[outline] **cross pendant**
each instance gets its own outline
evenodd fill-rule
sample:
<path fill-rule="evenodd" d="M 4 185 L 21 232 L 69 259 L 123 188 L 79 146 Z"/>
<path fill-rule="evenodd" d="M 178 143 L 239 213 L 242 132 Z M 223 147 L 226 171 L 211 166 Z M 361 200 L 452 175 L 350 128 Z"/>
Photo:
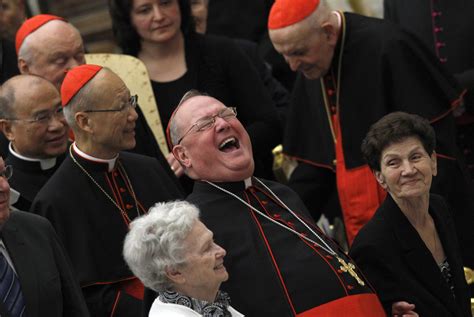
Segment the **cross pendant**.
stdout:
<path fill-rule="evenodd" d="M 355 266 L 352 263 L 348 262 L 350 263 L 344 262 L 346 261 L 339 257 L 337 257 L 338 260 L 341 265 L 340 268 L 343 272 L 347 272 L 348 273 L 357 281 L 359 285 L 364 286 L 365 284 L 365 283 L 357 274 L 355 270 Z"/>

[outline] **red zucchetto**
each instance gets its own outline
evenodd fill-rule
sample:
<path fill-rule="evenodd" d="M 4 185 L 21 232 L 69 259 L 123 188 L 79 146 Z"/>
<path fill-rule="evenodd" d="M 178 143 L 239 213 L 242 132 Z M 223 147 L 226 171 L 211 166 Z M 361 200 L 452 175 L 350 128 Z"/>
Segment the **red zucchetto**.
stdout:
<path fill-rule="evenodd" d="M 77 93 L 86 84 L 104 67 L 101 66 L 88 64 L 84 64 L 73 68 L 67 71 L 66 75 L 63 82 L 61 86 L 61 96 L 62 106 L 65 107 L 69 102 Z"/>
<path fill-rule="evenodd" d="M 283 28 L 301 21 L 310 15 L 318 6 L 321 0 L 276 0 L 273 5 L 270 12 L 268 22 L 268 29 L 276 29 Z"/>
<path fill-rule="evenodd" d="M 17 54 L 18 54 L 21 46 L 25 38 L 39 28 L 48 22 L 54 20 L 67 21 L 63 18 L 58 16 L 45 14 L 42 14 L 31 17 L 33 18 L 28 19 L 21 25 L 16 34 L 16 38 L 15 45 Z"/>

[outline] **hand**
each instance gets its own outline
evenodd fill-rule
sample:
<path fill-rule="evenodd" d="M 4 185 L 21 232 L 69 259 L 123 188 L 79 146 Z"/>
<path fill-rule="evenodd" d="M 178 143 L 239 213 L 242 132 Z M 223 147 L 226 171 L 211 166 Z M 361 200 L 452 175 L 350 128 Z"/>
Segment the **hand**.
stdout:
<path fill-rule="evenodd" d="M 168 153 L 168 154 L 166 157 L 168 163 L 176 176 L 177 177 L 179 178 L 180 177 L 184 174 L 184 170 L 180 163 L 178 162 L 172 153 Z"/>
<path fill-rule="evenodd" d="M 419 316 L 415 311 L 414 313 L 415 305 L 404 301 L 400 301 L 392 304 L 392 316 L 395 317 L 410 317 L 414 316 L 417 317 Z"/>

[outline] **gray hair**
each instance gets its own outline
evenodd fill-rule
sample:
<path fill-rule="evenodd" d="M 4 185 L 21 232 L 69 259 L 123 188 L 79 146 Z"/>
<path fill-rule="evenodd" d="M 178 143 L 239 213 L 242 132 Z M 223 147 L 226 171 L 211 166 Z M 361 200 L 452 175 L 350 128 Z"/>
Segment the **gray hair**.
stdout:
<path fill-rule="evenodd" d="M 32 64 L 34 60 L 34 54 L 35 50 L 32 47 L 30 36 L 27 36 L 24 40 L 20 47 L 18 54 L 18 60 L 21 59 L 25 61 L 28 65 Z"/>
<path fill-rule="evenodd" d="M 11 85 L 6 84 L 1 87 L 0 88 L 0 119 L 9 119 L 14 117 L 14 111 L 13 106 L 15 102 L 15 96 L 13 87 L 11 87 Z"/>
<path fill-rule="evenodd" d="M 63 111 L 66 121 L 73 131 L 77 131 L 78 126 L 76 122 L 75 115 L 78 112 L 83 111 L 90 108 L 90 106 L 95 100 L 94 95 L 91 90 L 92 85 L 91 84 L 92 80 L 79 90 L 73 98 L 64 106 Z"/>
<path fill-rule="evenodd" d="M 170 127 L 170 132 L 171 146 L 172 146 L 176 145 L 180 137 L 180 133 L 178 125 L 175 114 L 177 114 L 176 113 L 183 103 L 192 98 L 198 96 L 208 96 L 208 95 L 199 91 L 195 89 L 192 89 L 185 93 L 176 107 L 172 116 L 169 123 Z"/>
<path fill-rule="evenodd" d="M 183 243 L 195 223 L 199 218 L 199 209 L 194 205 L 185 201 L 173 201 L 175 202 L 157 203 L 149 210 L 148 214 L 142 216 L 134 220 L 130 225 L 130 230 L 125 239 L 123 251 L 124 258 L 134 275 L 140 279 L 145 286 L 156 291 L 164 291 L 172 288 L 172 284 L 167 277 L 166 272 L 167 268 L 177 268 L 185 263 L 185 252 Z"/>

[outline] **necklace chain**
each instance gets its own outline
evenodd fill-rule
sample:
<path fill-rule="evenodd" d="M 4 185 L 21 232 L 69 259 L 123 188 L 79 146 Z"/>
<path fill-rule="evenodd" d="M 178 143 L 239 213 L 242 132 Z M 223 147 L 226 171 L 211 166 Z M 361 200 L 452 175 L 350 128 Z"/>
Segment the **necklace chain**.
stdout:
<path fill-rule="evenodd" d="M 328 253 L 334 256 L 337 256 L 336 252 L 312 229 L 298 216 L 283 202 L 279 199 L 275 193 L 271 190 L 261 181 L 258 178 L 254 177 L 274 198 L 301 223 L 318 239 L 321 243 L 316 242 L 316 241 L 293 229 L 273 219 L 256 208 L 247 202 L 237 195 L 211 182 L 205 181 L 212 186 L 222 191 L 235 198 L 254 211 L 261 216 L 265 218 L 271 222 L 291 232 L 324 250 Z"/>
<path fill-rule="evenodd" d="M 84 173 L 100 190 L 118 209 L 128 225 L 131 221 L 128 215 L 117 203 L 93 177 L 81 164 L 77 161 L 72 152 L 72 144 L 68 150 L 73 161 Z M 118 160 L 118 166 L 123 173 L 125 179 L 128 184 L 133 198 L 136 206 L 137 216 L 141 216 L 140 215 L 138 204 L 132 185 L 127 174 L 125 170 Z"/>
<path fill-rule="evenodd" d="M 336 112 L 339 116 L 339 103 L 341 80 L 341 74 L 343 54 L 344 47 L 345 43 L 346 31 L 346 26 L 345 17 L 343 13 L 339 12 L 341 19 L 342 36 L 340 49 L 338 59 L 338 65 L 336 83 L 335 82 L 336 88 Z M 329 109 L 329 103 L 327 95 L 326 86 L 324 82 L 324 77 L 321 77 L 320 80 L 323 98 L 324 103 L 329 124 L 334 143 L 337 141 L 336 137 L 336 132 L 333 125 L 331 117 L 331 113 Z"/>

